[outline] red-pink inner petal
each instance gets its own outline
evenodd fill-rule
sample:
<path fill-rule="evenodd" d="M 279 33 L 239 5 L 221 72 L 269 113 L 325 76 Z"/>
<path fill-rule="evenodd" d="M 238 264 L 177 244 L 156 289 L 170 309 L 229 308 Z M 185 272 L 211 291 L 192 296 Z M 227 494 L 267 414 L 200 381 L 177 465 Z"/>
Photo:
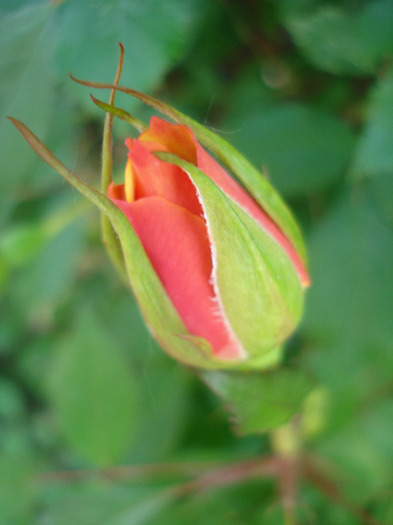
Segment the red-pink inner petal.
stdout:
<path fill-rule="evenodd" d="M 170 151 L 178 155 L 185 160 L 194 164 L 209 177 L 229 196 L 242 207 L 260 224 L 262 228 L 278 242 L 286 252 L 292 261 L 301 281 L 304 286 L 308 286 L 310 282 L 307 271 L 298 254 L 286 236 L 274 222 L 240 184 L 228 174 L 216 160 L 210 156 L 198 142 L 191 131 L 186 126 L 173 124 L 157 117 L 152 117 L 149 130 L 142 134 L 139 139 L 145 141 L 154 141 L 161 144 Z"/>
<path fill-rule="evenodd" d="M 234 359 L 242 357 L 242 350 L 237 342 L 231 336 L 225 324 L 210 281 L 212 266 L 211 254 L 205 221 L 187 210 L 156 196 L 146 198 L 130 203 L 115 198 L 121 191 L 112 186 L 109 191 L 110 198 L 119 206 L 129 219 L 145 250 L 158 276 L 190 334 L 206 339 L 212 346 L 214 355 L 223 359 Z"/>

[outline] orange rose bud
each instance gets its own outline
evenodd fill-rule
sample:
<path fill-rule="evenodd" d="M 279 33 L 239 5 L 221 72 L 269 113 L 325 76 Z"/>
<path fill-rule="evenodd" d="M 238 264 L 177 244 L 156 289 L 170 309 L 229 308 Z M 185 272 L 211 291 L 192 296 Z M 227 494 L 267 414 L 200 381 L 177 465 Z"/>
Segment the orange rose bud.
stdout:
<path fill-rule="evenodd" d="M 93 98 L 93 102 L 107 112 L 104 130 L 101 188 L 107 195 L 91 187 L 64 166 L 37 137 L 21 121 L 11 120 L 35 151 L 66 180 L 103 212 L 103 238 L 108 251 L 118 270 L 129 279 L 145 320 L 156 339 L 171 356 L 186 364 L 203 369 L 246 369 L 271 367 L 278 362 L 282 345 L 296 327 L 302 315 L 305 288 L 309 283 L 301 234 L 293 216 L 272 186 L 241 154 L 220 137 L 165 103 L 135 90 L 118 86 L 123 57 L 123 46 L 114 85 L 87 82 L 72 78 L 80 84 L 111 89 L 109 105 Z M 112 184 L 112 120 L 115 115 L 143 132 L 138 139 L 126 139 L 129 154 L 123 185 Z M 179 123 L 173 124 L 156 117 L 152 117 L 149 128 L 113 103 L 116 89 L 139 99 Z M 200 144 L 209 149 L 240 182 L 236 181 Z"/>
<path fill-rule="evenodd" d="M 302 288 L 308 284 L 308 275 L 304 264 L 290 240 L 256 200 L 210 156 L 198 142 L 188 127 L 171 123 L 153 116 L 148 130 L 135 139 L 127 138 L 126 143 L 129 151 L 124 183 L 119 185 L 110 184 L 107 195 L 124 213 L 134 229 L 159 280 L 186 329 L 186 334 L 169 334 L 184 340 L 184 345 L 192 345 L 202 355 L 207 367 L 256 366 L 274 359 L 278 348 L 294 329 L 301 315 L 303 299 Z M 185 349 L 177 358 L 189 364 L 195 364 L 195 357 Z M 151 329 L 155 333 L 154 321 L 145 307 L 143 312 Z M 160 336 L 161 343 L 173 354 Z"/>

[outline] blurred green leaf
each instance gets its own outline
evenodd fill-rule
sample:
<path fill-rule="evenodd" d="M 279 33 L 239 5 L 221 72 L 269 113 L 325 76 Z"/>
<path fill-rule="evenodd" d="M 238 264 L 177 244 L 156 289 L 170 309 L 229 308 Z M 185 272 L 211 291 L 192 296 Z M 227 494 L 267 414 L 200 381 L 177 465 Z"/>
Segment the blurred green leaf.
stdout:
<path fill-rule="evenodd" d="M 133 0 L 98 0 L 81 2 L 77 0 L 67 0 L 58 9 L 60 43 L 56 52 L 58 71 L 63 79 L 70 71 L 79 78 L 112 82 L 118 59 L 118 50 L 117 43 L 121 42 L 125 48 L 125 65 L 122 75 L 121 84 L 145 91 L 151 90 L 163 75 L 182 57 L 192 41 L 205 12 L 207 4 L 204 0 L 151 0 L 147 1 Z M 82 90 L 69 81 L 65 88 L 83 103 Z M 98 112 L 86 93 L 84 106 L 91 112 Z"/>
<path fill-rule="evenodd" d="M 381 498 L 378 498 L 374 506 L 375 508 L 375 517 L 384 523 L 388 523 L 393 522 L 393 502 L 388 492 L 381 494 Z"/>
<path fill-rule="evenodd" d="M 36 257 L 37 254 L 44 244 L 46 240 L 46 233 L 43 229 L 40 224 L 24 224 L 8 230 L 4 236 L 0 240 L 0 253 L 9 264 L 15 265 L 20 265 Z"/>
<path fill-rule="evenodd" d="M 53 7 L 49 3 L 25 6 L 19 10 L 3 15 L 0 21 L 0 46 L 3 50 L 0 61 L 0 75 L 2 79 L 0 98 L 0 171 L 7 176 L 2 177 L 1 183 L 3 188 L 1 199 L 5 199 L 4 190 L 12 190 L 21 194 L 21 177 L 30 171 L 37 160 L 33 152 L 27 151 L 21 154 L 21 142 L 16 139 L 16 135 L 10 123 L 5 118 L 6 114 L 23 118 L 24 121 L 34 124 L 35 131 L 42 137 L 46 137 L 52 115 L 54 98 L 52 62 L 53 48 L 53 35 L 48 24 Z"/>
<path fill-rule="evenodd" d="M 163 510 L 161 514 L 155 518 L 154 525 L 164 525 L 168 524 L 175 525 L 201 525 L 237 525 L 244 524 L 255 525 L 268 524 L 282 525 L 282 519 L 277 521 L 267 521 L 267 516 L 270 506 L 265 503 L 270 500 L 272 492 L 266 480 L 247 481 L 227 487 L 217 487 L 194 494 L 191 497 L 175 500 L 174 504 Z"/>
<path fill-rule="evenodd" d="M 346 491 L 361 503 L 365 498 L 367 494 L 378 494 L 384 490 L 389 490 L 393 481 L 393 476 L 391 466 L 393 459 L 393 445 L 391 437 L 393 429 L 393 405 L 391 399 L 387 399 L 374 405 L 368 411 L 360 411 L 336 432 L 325 437 L 318 445 L 318 453 L 334 462 L 347 478 Z"/>
<path fill-rule="evenodd" d="M 377 451 L 385 468 L 385 473 L 390 483 L 393 479 L 393 472 L 389 467 L 393 462 L 393 440 L 391 439 L 393 428 L 393 398 L 387 397 L 386 399 L 382 399 L 373 409 L 368 411 L 361 419 L 360 423 L 362 430 L 361 432 Z"/>
<path fill-rule="evenodd" d="M 246 434 L 264 432 L 276 427 L 285 423 L 300 410 L 302 402 L 313 386 L 311 380 L 299 370 L 292 370 L 283 368 L 267 372 L 224 372 L 208 371 L 202 374 L 202 378 L 214 392 L 224 399 L 229 405 L 241 432 Z"/>
<path fill-rule="evenodd" d="M 276 93 L 265 84 L 263 77 L 263 70 L 261 71 L 260 67 L 255 67 L 247 66 L 235 80 L 226 94 L 226 113 L 224 117 L 224 121 L 225 129 L 219 131 L 227 134 L 227 140 L 231 143 L 235 140 L 238 133 L 244 133 L 244 119 L 248 119 L 256 113 L 263 115 L 266 110 L 271 108 L 271 105 L 275 103 L 276 99 Z"/>
<path fill-rule="evenodd" d="M 363 462 L 370 460 L 369 469 L 373 461 L 368 451 L 369 444 L 363 433 L 357 429 L 349 431 L 345 430 L 358 416 L 364 405 L 373 407 L 376 411 L 381 398 L 389 395 L 393 362 L 392 346 L 393 330 L 391 315 L 393 308 L 393 282 L 391 268 L 393 257 L 393 233 L 387 228 L 360 189 L 356 188 L 352 195 L 342 195 L 315 229 L 310 242 L 310 260 L 313 285 L 309 292 L 303 328 L 308 344 L 308 351 L 303 354 L 303 365 L 311 371 L 318 381 L 329 389 L 330 405 L 326 420 L 327 439 L 331 439 L 331 450 L 333 454 L 345 447 L 351 448 L 351 434 L 363 436 L 365 450 L 360 443 L 357 451 L 360 469 Z M 366 486 L 365 473 L 358 473 L 363 482 Z"/>
<path fill-rule="evenodd" d="M 295 42 L 301 49 L 313 65 L 334 74 L 362 75 L 373 73 L 385 55 L 391 56 L 393 51 L 393 35 L 391 29 L 393 22 L 393 6 L 390 0 L 367 2 L 362 7 L 345 10 L 345 6 L 337 7 L 322 5 L 306 10 L 289 10 L 284 17 L 284 21 Z"/>
<path fill-rule="evenodd" d="M 50 15 L 51 11 L 50 4 L 43 5 L 35 5 L 25 6 L 21 9 L 3 16 L 0 22 L 0 42 L 4 51 L 0 65 L 3 77 L 6 82 L 2 83 L 0 92 L 2 116 L 5 110 L 14 98 L 17 91 L 24 85 L 23 78 L 36 55 L 35 51 Z"/>
<path fill-rule="evenodd" d="M 0 13 L 8 13 L 8 12 L 20 10 L 22 8 L 27 5 L 36 4 L 41 4 L 45 2 L 45 0 L 2 0 L 0 7 Z"/>
<path fill-rule="evenodd" d="M 139 501 L 130 508 L 124 511 L 117 513 L 117 515 L 112 517 L 112 525 L 128 525 L 132 523 L 132 525 L 148 525 L 154 522 L 154 523 L 158 523 L 164 512 L 165 515 L 165 509 L 172 501 L 173 497 L 170 491 L 166 490 L 158 491 Z"/>
<path fill-rule="evenodd" d="M 15 365 L 15 369 L 20 377 L 23 377 L 24 381 L 25 387 L 29 389 L 32 394 L 41 400 L 46 398 L 46 387 L 41 378 L 47 375 L 47 371 L 50 365 L 50 360 L 53 353 L 53 347 L 54 343 L 51 339 L 49 333 L 39 336 L 33 340 L 24 348 L 18 353 Z"/>
<path fill-rule="evenodd" d="M 33 481 L 33 463 L 30 457 L 14 454 L 2 454 L 0 457 L 0 514 L 3 525 L 28 525 L 31 521 L 33 514 L 36 488 Z"/>
<path fill-rule="evenodd" d="M 326 495 L 311 484 L 307 484 L 302 487 L 299 495 L 299 499 L 304 515 L 304 522 L 299 522 L 306 524 L 315 522 L 319 525 L 360 525 L 359 517 L 353 514 L 351 510 L 339 505 L 338 502 L 332 502 Z M 277 525 L 281 525 L 282 521 L 277 523 Z"/>
<path fill-rule="evenodd" d="M 374 355 L 374 364 L 388 358 L 393 336 L 393 327 L 390 314 L 393 310 L 393 279 L 391 262 L 393 258 L 393 233 L 384 225 L 362 195 L 354 191 L 353 195 L 343 195 L 335 205 L 316 227 L 310 243 L 310 264 L 313 283 L 308 296 L 304 326 L 306 333 L 318 341 L 341 345 L 349 342 L 359 349 L 368 347 L 370 353 L 379 352 Z"/>
<path fill-rule="evenodd" d="M 135 432 L 129 456 L 132 461 L 143 461 L 152 462 L 162 458 L 169 454 L 176 446 L 180 442 L 190 409 L 188 388 L 190 381 L 189 374 L 176 363 L 169 362 L 167 356 L 152 356 L 150 350 L 140 365 L 140 373 L 138 377 L 139 399 L 144 411 L 144 416 Z M 156 347 L 157 352 L 163 351 Z M 152 340 L 151 345 L 156 346 Z"/>
<path fill-rule="evenodd" d="M 72 523 L 80 525 L 102 525 L 149 524 L 154 522 L 145 520 L 150 518 L 155 519 L 168 498 L 165 494 L 161 495 L 156 489 L 139 484 L 135 486 L 115 481 L 106 481 L 102 479 L 94 479 L 93 481 L 86 479 L 73 484 L 61 484 L 57 486 L 48 487 L 42 491 L 42 498 L 45 502 L 45 517 L 48 523 L 59 525 L 68 525 Z M 144 512 L 145 518 L 143 518 L 143 508 Z"/>
<path fill-rule="evenodd" d="M 241 125 L 241 130 L 231 136 L 231 141 L 249 158 L 258 166 L 262 164 L 275 187 L 287 196 L 295 196 L 320 191 L 338 180 L 343 174 L 352 152 L 354 137 L 348 126 L 330 114 L 302 104 L 286 104 L 280 106 L 256 109 L 250 114 L 231 122 L 232 126 Z"/>
<path fill-rule="evenodd" d="M 53 314 L 53 307 L 64 293 L 65 294 L 76 271 L 76 264 L 82 245 L 82 224 L 73 223 L 62 231 L 59 235 L 46 244 L 44 248 L 35 259 L 18 274 L 18 279 L 12 283 L 11 299 L 25 315 L 29 316 L 33 323 L 39 322 L 48 315 Z"/>
<path fill-rule="evenodd" d="M 54 206 L 55 211 L 48 215 L 44 220 L 32 222 L 24 222 L 16 224 L 12 224 L 0 237 L 0 258 L 7 264 L 13 267 L 17 267 L 26 264 L 39 257 L 46 243 L 70 224 L 76 217 L 80 216 L 85 209 L 85 202 L 83 201 L 77 204 L 73 203 L 59 206 Z"/>
<path fill-rule="evenodd" d="M 52 368 L 48 375 L 51 400 L 64 433 L 75 448 L 85 459 L 99 465 L 106 465 L 117 461 L 124 453 L 130 442 L 135 425 L 136 397 L 133 378 L 128 365 L 117 348 L 115 342 L 100 325 L 98 319 L 87 311 L 78 320 L 75 328 L 61 345 Z"/>
<path fill-rule="evenodd" d="M 384 174 L 381 174 L 369 181 L 369 186 L 370 197 L 373 202 L 374 206 L 378 213 L 380 213 L 384 221 L 387 221 L 391 228 L 393 228 L 393 208 L 392 204 L 393 186 L 393 178 L 392 173 L 388 173 Z"/>
<path fill-rule="evenodd" d="M 390 175 L 393 179 L 393 68 L 391 67 L 379 81 L 372 90 L 367 113 L 367 119 L 358 144 L 352 168 L 352 172 L 357 176 L 367 176 Z"/>
<path fill-rule="evenodd" d="M 4 422 L 4 420 L 15 420 L 20 418 L 25 412 L 25 408 L 22 393 L 16 384 L 10 380 L 4 378 L 0 378 L 0 422 Z"/>

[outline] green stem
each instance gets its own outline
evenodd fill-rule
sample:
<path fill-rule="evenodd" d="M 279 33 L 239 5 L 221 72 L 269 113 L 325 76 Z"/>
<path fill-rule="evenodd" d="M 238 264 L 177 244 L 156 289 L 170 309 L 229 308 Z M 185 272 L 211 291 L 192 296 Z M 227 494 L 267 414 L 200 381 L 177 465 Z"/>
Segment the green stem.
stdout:
<path fill-rule="evenodd" d="M 271 432 L 271 441 L 272 447 L 280 465 L 278 478 L 280 487 L 281 500 L 283 509 L 285 525 L 296 525 L 296 517 L 297 493 L 299 473 L 299 466 L 300 440 L 299 431 L 297 427 L 296 421 L 293 420 L 288 423 L 276 429 Z"/>
<path fill-rule="evenodd" d="M 101 212 L 101 221 L 102 239 L 108 253 L 114 265 L 124 282 L 128 282 L 127 274 L 124 261 L 123 252 L 119 239 L 110 220 L 108 218 L 105 213 Z M 112 151 L 112 141 L 113 115 L 110 113 L 106 113 L 104 127 L 102 151 L 101 186 L 101 191 L 105 196 L 112 179 L 113 160 Z M 116 87 L 120 79 L 122 69 L 124 54 L 124 47 L 120 44 L 120 58 L 114 82 Z M 108 106 L 113 106 L 115 99 L 116 92 L 113 88 L 110 93 Z"/>
<path fill-rule="evenodd" d="M 271 442 L 273 450 L 279 455 L 286 457 L 291 457 L 295 456 L 299 453 L 300 449 L 300 441 L 299 432 L 296 425 L 296 422 L 292 421 L 283 425 L 271 431 Z"/>

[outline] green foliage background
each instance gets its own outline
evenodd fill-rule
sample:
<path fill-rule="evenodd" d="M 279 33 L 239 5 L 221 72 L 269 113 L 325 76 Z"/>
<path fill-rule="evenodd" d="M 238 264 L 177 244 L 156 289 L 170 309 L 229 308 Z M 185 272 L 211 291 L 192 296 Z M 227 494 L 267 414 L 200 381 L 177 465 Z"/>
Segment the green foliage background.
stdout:
<path fill-rule="evenodd" d="M 68 0 L 62 1 L 2 0 L 0 7 L 0 139 L 1 206 L 0 269 L 1 302 L 0 335 L 0 523 L 46 525 L 201 524 L 282 524 L 275 485 L 265 479 L 248 481 L 177 499 L 169 488 L 188 477 L 179 463 L 195 470 L 198 462 L 232 462 L 265 454 L 270 450 L 266 436 L 234 437 L 223 406 L 197 378 L 164 355 L 146 331 L 132 297 L 111 268 L 100 242 L 99 214 L 36 157 L 5 117 L 11 115 L 24 121 L 64 163 L 92 185 L 98 185 L 103 114 L 91 103 L 88 90 L 69 81 L 68 72 L 86 79 L 111 82 L 116 69 L 119 40 L 126 50 L 122 84 L 153 94 L 218 131 L 266 173 L 294 209 L 307 238 L 313 287 L 308 291 L 306 315 L 300 329 L 288 346 L 287 361 L 311 375 L 321 387 L 309 403 L 306 450 L 334 464 L 334 478 L 349 498 L 384 523 L 393 522 L 393 231 L 393 3 L 389 0 L 282 0 L 237 2 L 232 0 Z M 360 523 L 348 509 L 330 501 L 310 483 L 300 487 L 301 523 L 347 525 Z M 120 177 L 125 165 L 127 126 L 115 123 L 116 176 Z M 147 476 L 116 467 L 166 462 L 162 472 Z M 147 121 L 151 112 L 129 98 L 118 96 L 117 104 Z"/>

